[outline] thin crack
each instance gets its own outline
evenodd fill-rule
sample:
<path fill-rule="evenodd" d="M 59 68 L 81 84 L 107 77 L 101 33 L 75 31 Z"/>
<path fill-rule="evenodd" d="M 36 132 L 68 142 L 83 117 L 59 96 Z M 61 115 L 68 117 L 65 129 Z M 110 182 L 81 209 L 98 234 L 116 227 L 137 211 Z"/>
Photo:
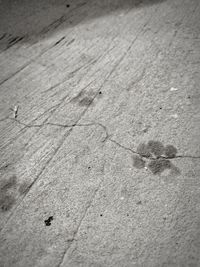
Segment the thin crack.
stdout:
<path fill-rule="evenodd" d="M 76 236 L 78 233 L 83 221 L 85 218 L 87 213 L 93 202 L 93 201 L 95 198 L 98 192 L 101 187 L 102 183 L 103 183 L 104 179 L 100 179 L 102 180 L 100 181 L 98 186 L 94 191 L 91 198 L 90 198 L 89 202 L 86 207 L 83 214 L 77 227 L 73 234 L 72 238 L 71 238 L 67 240 L 69 242 L 70 240 L 70 242 L 69 246 L 65 249 L 57 266 L 58 267 L 60 267 L 63 262 L 66 255 L 72 244 L 76 238 Z"/>
<path fill-rule="evenodd" d="M 111 139 L 111 134 L 109 134 L 107 127 L 101 123 L 97 122 L 84 123 L 76 124 L 77 123 L 71 124 L 63 124 L 50 122 L 46 122 L 41 124 L 28 124 L 24 123 L 18 119 L 16 118 L 4 117 L 6 118 L 1 119 L 0 121 L 11 120 L 16 122 L 19 124 L 24 126 L 28 128 L 41 128 L 45 126 L 51 126 L 65 128 L 84 127 L 96 126 L 100 126 L 104 131 L 105 133 L 105 137 L 103 141 L 101 142 L 104 142 L 108 140 L 116 145 L 121 148 L 132 153 L 132 154 L 136 154 L 143 158 L 147 158 L 153 160 L 155 160 L 159 158 L 168 159 L 189 158 L 196 159 L 200 159 L 200 156 L 184 155 L 178 155 L 173 157 L 173 158 L 165 156 L 160 156 L 156 158 L 151 156 L 150 157 L 142 155 L 134 150 L 121 144 L 115 140 Z"/>

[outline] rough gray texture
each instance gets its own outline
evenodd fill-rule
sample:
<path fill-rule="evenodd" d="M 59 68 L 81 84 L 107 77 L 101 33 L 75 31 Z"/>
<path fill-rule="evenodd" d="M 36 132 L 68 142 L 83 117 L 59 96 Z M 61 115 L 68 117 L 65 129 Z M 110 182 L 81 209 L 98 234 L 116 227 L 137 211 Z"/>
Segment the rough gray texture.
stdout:
<path fill-rule="evenodd" d="M 30 267 L 34 266 L 49 267 L 161 267 L 189 267 L 200 266 L 200 144 L 199 140 L 200 122 L 200 1 L 196 0 L 108 0 L 77 0 L 71 1 L 57 0 L 28 1 L 22 0 L 1 0 L 0 5 L 0 193 L 0 267 Z M 140 144 L 147 144 L 151 141 L 151 145 L 159 144 L 159 152 L 148 154 Z M 133 161 L 139 158 L 140 168 Z"/>

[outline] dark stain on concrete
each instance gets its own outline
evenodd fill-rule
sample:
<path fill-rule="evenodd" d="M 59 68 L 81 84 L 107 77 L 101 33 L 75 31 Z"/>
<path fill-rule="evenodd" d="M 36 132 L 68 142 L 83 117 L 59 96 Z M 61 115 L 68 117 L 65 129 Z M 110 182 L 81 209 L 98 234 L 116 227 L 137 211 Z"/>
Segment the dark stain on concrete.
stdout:
<path fill-rule="evenodd" d="M 177 153 L 177 149 L 172 145 L 167 145 L 166 147 L 159 141 L 150 140 L 147 144 L 143 143 L 139 144 L 137 148 L 136 153 L 139 155 L 134 155 L 133 160 L 133 166 L 138 169 L 142 169 L 146 166 L 154 175 L 160 174 L 166 170 L 168 169 L 170 170 L 170 174 L 171 176 L 175 176 L 180 174 L 180 170 L 169 160 L 175 158 Z"/>
<path fill-rule="evenodd" d="M 163 144 L 159 141 L 150 140 L 147 145 L 149 149 L 149 151 L 157 157 L 161 156 L 164 152 L 164 148 Z"/>
<path fill-rule="evenodd" d="M 92 104 L 93 100 L 92 95 L 93 97 L 93 93 L 92 92 L 88 92 L 80 91 L 82 92 L 78 92 L 80 93 L 70 101 L 76 103 L 77 103 L 81 106 L 88 106 Z"/>
<path fill-rule="evenodd" d="M 2 212 L 5 212 L 11 209 L 15 203 L 15 199 L 13 195 L 6 193 L 1 193 L 0 198 L 0 208 Z"/>
<path fill-rule="evenodd" d="M 93 99 L 89 97 L 85 97 L 83 98 L 79 101 L 79 105 L 82 106 L 87 106 L 91 105 L 91 104 L 93 100 Z"/>
<path fill-rule="evenodd" d="M 151 152 L 149 146 L 147 144 L 141 143 L 137 148 L 136 152 L 142 156 L 143 157 L 150 157 L 151 156 Z"/>
<path fill-rule="evenodd" d="M 133 159 L 133 166 L 138 169 L 141 169 L 145 167 L 145 161 L 139 156 L 135 156 L 134 154 Z"/>
<path fill-rule="evenodd" d="M 171 168 L 171 164 L 170 160 L 161 158 L 158 159 L 152 160 L 151 160 L 148 165 L 149 171 L 150 169 L 153 174 L 159 174 L 163 172 L 164 170 L 169 169 Z"/>
<path fill-rule="evenodd" d="M 51 216 L 46 220 L 44 222 L 46 226 L 50 226 L 53 219 L 53 216 Z"/>
<path fill-rule="evenodd" d="M 172 145 L 167 145 L 165 148 L 164 154 L 169 158 L 174 158 L 175 157 L 177 153 L 177 149 Z"/>
<path fill-rule="evenodd" d="M 0 191 L 6 191 L 16 186 L 17 182 L 17 178 L 16 175 L 13 175 L 8 178 L 10 179 L 5 179 L 0 182 Z"/>

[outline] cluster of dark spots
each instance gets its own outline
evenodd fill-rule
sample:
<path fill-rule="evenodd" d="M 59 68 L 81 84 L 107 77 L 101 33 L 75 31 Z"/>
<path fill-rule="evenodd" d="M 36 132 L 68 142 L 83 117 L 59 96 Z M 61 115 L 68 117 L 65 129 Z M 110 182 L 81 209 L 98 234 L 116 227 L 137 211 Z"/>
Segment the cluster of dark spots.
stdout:
<path fill-rule="evenodd" d="M 0 208 L 2 212 L 5 212 L 11 209 L 15 202 L 15 200 L 14 196 L 11 196 L 13 195 L 6 193 L 2 193 L 1 191 L 0 200 Z"/>
<path fill-rule="evenodd" d="M 160 158 L 159 159 L 151 160 L 148 165 L 149 171 L 150 169 L 153 174 L 159 174 L 166 170 L 166 169 L 170 169 L 171 167 L 171 163 L 168 159 Z"/>
<path fill-rule="evenodd" d="M 145 161 L 139 156 L 134 155 L 133 158 L 133 166 L 138 169 L 141 169 L 145 167 Z"/>
<path fill-rule="evenodd" d="M 44 222 L 46 226 L 50 226 L 53 219 L 53 216 L 51 216 L 46 220 Z"/>
<path fill-rule="evenodd" d="M 145 168 L 145 166 L 155 175 L 160 174 L 165 171 L 165 170 L 170 169 L 171 173 L 171 175 L 180 174 L 180 172 L 178 168 L 171 163 L 170 159 L 175 158 L 177 153 L 177 149 L 172 145 L 167 145 L 166 147 L 159 141 L 150 140 L 147 144 L 143 143 L 139 144 L 137 148 L 136 153 L 139 155 L 134 155 L 133 158 L 133 166 L 139 169 Z"/>

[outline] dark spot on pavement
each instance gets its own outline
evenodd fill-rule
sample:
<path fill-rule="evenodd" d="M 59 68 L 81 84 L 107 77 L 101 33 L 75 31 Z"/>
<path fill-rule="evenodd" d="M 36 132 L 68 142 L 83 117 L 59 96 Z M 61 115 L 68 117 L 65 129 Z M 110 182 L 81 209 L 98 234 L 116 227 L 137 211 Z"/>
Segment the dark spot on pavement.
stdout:
<path fill-rule="evenodd" d="M 99 94 L 101 95 L 102 93 L 100 90 Z"/>
<path fill-rule="evenodd" d="M 137 156 L 133 156 L 133 166 L 138 169 L 141 169 L 145 167 L 145 162 L 141 157 Z"/>
<path fill-rule="evenodd" d="M 155 159 L 151 160 L 149 164 L 148 163 L 148 168 L 150 169 L 153 174 L 159 174 L 163 172 L 164 170 L 172 168 L 171 167 L 171 162 L 167 159 L 161 158 L 157 158 L 159 159 Z"/>
<path fill-rule="evenodd" d="M 150 152 L 154 154 L 154 155 L 158 157 L 162 155 L 164 152 L 164 147 L 162 143 L 158 141 L 156 141 L 150 140 L 148 143 L 148 145 Z"/>
<path fill-rule="evenodd" d="M 167 169 L 170 169 L 170 176 L 172 177 L 176 176 L 180 174 L 180 170 L 170 161 L 170 159 L 175 158 L 177 153 L 177 149 L 172 145 L 167 145 L 166 147 L 159 141 L 150 140 L 147 144 L 143 143 L 139 144 L 137 148 L 136 152 L 138 155 L 137 156 L 133 156 L 133 166 L 139 169 L 145 168 L 145 164 L 151 172 L 156 175 L 156 174 L 160 174 Z"/>
<path fill-rule="evenodd" d="M 177 149 L 172 145 L 167 145 L 165 148 L 165 152 L 164 152 L 167 157 L 170 158 L 174 158 L 175 157 L 177 153 Z"/>
<path fill-rule="evenodd" d="M 73 98 L 72 98 L 71 102 L 77 103 L 81 106 L 89 106 L 93 101 L 92 95 L 93 96 L 95 95 L 91 92 L 86 92 L 82 90 L 82 91 L 79 92 L 78 95 Z"/>
<path fill-rule="evenodd" d="M 2 212 L 5 212 L 11 209 L 15 202 L 15 198 L 12 195 L 4 193 L 1 193 L 0 198 L 0 208 Z"/>
<path fill-rule="evenodd" d="M 51 216 L 46 220 L 44 221 L 46 226 L 50 226 L 51 224 L 52 219 L 53 221 L 53 216 Z"/>
<path fill-rule="evenodd" d="M 104 214 L 100 214 L 101 218 L 103 215 Z"/>
<path fill-rule="evenodd" d="M 0 186 L 0 190 L 2 191 L 6 191 L 16 186 L 17 182 L 17 179 L 15 175 L 13 175 L 8 178 L 10 179 L 6 179 L 2 181 L 1 180 Z"/>
<path fill-rule="evenodd" d="M 142 201 L 139 201 L 135 204 L 140 205 L 142 204 Z"/>
<path fill-rule="evenodd" d="M 89 97 L 85 97 L 79 101 L 79 105 L 84 106 L 88 106 L 92 103 L 93 99 Z"/>
<path fill-rule="evenodd" d="M 136 152 L 142 156 L 143 157 L 150 157 L 151 155 L 150 151 L 149 146 L 143 143 L 141 143 L 137 148 Z"/>
<path fill-rule="evenodd" d="M 68 8 L 71 6 L 68 4 L 65 6 Z"/>

